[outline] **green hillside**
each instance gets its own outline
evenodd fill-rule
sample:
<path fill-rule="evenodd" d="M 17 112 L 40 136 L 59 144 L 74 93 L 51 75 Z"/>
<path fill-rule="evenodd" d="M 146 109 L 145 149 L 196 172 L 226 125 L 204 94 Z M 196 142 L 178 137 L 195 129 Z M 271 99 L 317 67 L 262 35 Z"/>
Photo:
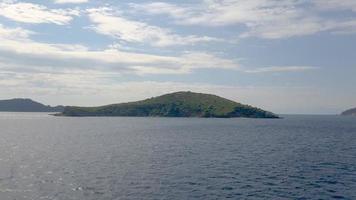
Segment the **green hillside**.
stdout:
<path fill-rule="evenodd" d="M 141 101 L 127 103 L 115 104 L 97 107 L 66 107 L 64 111 L 59 115 L 68 116 L 142 116 L 177 117 L 211 117 L 226 118 L 237 117 L 260 118 L 278 118 L 278 116 L 270 112 L 265 111 L 261 109 L 246 105 L 241 104 L 215 95 L 206 94 L 189 92 L 177 92 L 148 99 Z"/>
<path fill-rule="evenodd" d="M 61 112 L 64 110 L 64 106 L 58 106 L 54 107 L 46 105 L 43 104 L 29 99 L 15 98 L 17 99 L 0 100 L 0 112 Z"/>
<path fill-rule="evenodd" d="M 356 108 L 351 109 L 347 110 L 342 113 L 341 114 L 341 115 L 348 116 L 356 116 Z"/>

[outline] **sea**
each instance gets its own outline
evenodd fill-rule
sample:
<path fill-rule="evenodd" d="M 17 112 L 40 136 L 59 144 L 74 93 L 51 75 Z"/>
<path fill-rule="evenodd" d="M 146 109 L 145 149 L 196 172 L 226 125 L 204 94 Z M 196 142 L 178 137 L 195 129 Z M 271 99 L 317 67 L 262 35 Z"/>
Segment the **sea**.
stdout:
<path fill-rule="evenodd" d="M 230 119 L 118 117 L 57 117 L 44 113 L 0 113 L 0 200 L 136 200 L 238 199 L 356 199 L 356 117 L 304 115 L 283 115 L 281 119 L 254 119 L 234 118 Z"/>

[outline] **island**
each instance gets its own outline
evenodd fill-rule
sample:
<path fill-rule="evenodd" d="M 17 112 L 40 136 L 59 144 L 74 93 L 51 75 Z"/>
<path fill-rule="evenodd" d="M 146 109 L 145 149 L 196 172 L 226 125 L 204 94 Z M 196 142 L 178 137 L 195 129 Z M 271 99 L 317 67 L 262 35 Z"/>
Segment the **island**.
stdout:
<path fill-rule="evenodd" d="M 0 112 L 61 112 L 64 110 L 64 106 L 57 106 L 53 107 L 34 101 L 30 99 L 20 98 L 15 98 L 17 99 L 0 100 Z"/>
<path fill-rule="evenodd" d="M 279 118 L 279 116 L 273 113 L 254 107 L 235 102 L 215 95 L 190 92 L 177 92 L 173 93 L 167 94 L 161 96 L 155 97 L 140 101 L 126 103 L 114 104 L 96 107 L 80 107 L 70 106 L 66 107 L 62 113 L 57 114 L 57 116 L 128 116 L 145 117 L 149 116 L 156 117 L 193 117 L 212 118 L 210 117 L 219 118 L 233 118 L 237 117 L 252 118 Z"/>
<path fill-rule="evenodd" d="M 341 115 L 346 116 L 356 116 L 356 108 L 352 108 L 354 109 L 350 109 L 345 111 L 341 113 Z"/>

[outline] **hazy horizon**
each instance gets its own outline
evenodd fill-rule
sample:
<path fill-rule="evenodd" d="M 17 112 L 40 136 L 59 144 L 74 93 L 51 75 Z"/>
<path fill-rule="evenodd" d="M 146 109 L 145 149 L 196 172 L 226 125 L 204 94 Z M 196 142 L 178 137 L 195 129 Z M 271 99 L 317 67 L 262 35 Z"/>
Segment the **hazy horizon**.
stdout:
<path fill-rule="evenodd" d="M 47 105 L 70 105 L 93 106 L 140 100 L 151 97 L 178 91 L 189 91 L 213 94 L 239 102 L 283 114 L 338 114 L 347 109 L 356 107 L 355 75 L 356 71 L 356 0 L 319 0 L 303 1 L 251 0 L 253 1 L 227 0 L 171 1 L 167 2 L 142 0 L 131 1 L 57 0 L 0 0 L 0 99 L 29 98 Z"/>
<path fill-rule="evenodd" d="M 23 99 L 29 99 L 36 102 L 40 103 L 44 105 L 53 107 L 58 106 L 85 106 L 90 107 L 103 106 L 113 104 L 127 103 L 131 102 L 138 101 L 160 96 L 160 95 L 156 96 L 153 96 L 147 97 L 140 99 L 135 99 L 124 101 L 118 102 L 114 102 L 103 104 L 85 104 L 87 105 L 79 104 L 50 104 L 36 100 L 36 99 L 25 97 L 18 97 L 6 99 L 0 99 L 0 101 L 3 100 Z M 291 113 L 276 113 L 274 114 L 283 115 L 340 115 L 341 113 L 342 112 L 349 109 L 350 108 L 348 108 L 336 113 L 303 113 L 299 112 Z M 239 102 L 239 103 L 248 104 L 246 105 L 256 106 L 247 103 Z M 267 110 L 272 112 L 274 112 L 271 110 Z M 195 91 L 191 91 L 189 92 L 193 92 Z M 164 93 L 167 94 L 169 93 Z M 160 94 L 163 95 L 165 94 Z"/>

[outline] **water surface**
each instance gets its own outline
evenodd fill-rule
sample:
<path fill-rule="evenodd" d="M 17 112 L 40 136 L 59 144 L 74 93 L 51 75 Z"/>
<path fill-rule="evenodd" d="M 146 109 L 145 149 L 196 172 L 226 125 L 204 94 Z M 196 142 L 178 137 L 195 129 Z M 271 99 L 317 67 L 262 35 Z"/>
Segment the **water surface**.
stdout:
<path fill-rule="evenodd" d="M 283 119 L 209 119 L 187 118 L 94 118 L 53 117 L 43 113 L 0 113 L 0 200 L 40 199 L 77 200 L 143 199 L 230 199 L 356 199 L 356 117 L 322 116 L 287 116 Z"/>

